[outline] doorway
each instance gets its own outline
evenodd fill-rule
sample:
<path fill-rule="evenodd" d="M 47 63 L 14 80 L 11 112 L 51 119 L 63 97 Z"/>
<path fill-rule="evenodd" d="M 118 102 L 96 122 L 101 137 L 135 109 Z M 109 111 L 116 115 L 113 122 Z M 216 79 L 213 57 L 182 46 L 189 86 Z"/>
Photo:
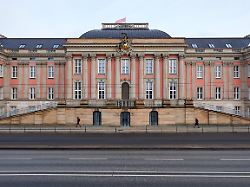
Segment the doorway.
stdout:
<path fill-rule="evenodd" d="M 120 117 L 120 125 L 123 127 L 129 127 L 130 125 L 130 112 L 121 112 Z"/>

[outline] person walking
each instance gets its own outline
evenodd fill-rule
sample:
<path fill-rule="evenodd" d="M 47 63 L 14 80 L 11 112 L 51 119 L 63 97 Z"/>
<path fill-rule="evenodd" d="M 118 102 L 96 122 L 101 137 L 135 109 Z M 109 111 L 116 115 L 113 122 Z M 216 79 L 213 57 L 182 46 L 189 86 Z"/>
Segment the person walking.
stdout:
<path fill-rule="evenodd" d="M 77 122 L 76 127 L 81 127 L 80 123 L 80 119 L 81 118 L 77 117 Z"/>
<path fill-rule="evenodd" d="M 196 117 L 195 119 L 195 123 L 194 127 L 196 127 L 200 128 L 199 125 L 199 121 Z"/>

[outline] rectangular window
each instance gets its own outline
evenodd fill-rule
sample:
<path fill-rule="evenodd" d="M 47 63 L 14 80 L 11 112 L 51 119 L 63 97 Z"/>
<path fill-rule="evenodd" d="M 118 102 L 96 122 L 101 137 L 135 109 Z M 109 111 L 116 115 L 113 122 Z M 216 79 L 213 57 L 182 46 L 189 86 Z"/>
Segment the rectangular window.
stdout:
<path fill-rule="evenodd" d="M 250 86 L 248 89 L 248 98 L 250 101 Z"/>
<path fill-rule="evenodd" d="M 17 78 L 17 66 L 12 66 L 12 78 Z"/>
<path fill-rule="evenodd" d="M 48 78 L 54 78 L 54 66 L 48 66 Z"/>
<path fill-rule="evenodd" d="M 220 100 L 221 98 L 221 87 L 216 87 L 215 90 L 215 98 L 216 100 Z"/>
<path fill-rule="evenodd" d="M 169 83 L 169 99 L 174 100 L 172 99 L 176 99 L 176 83 L 173 81 Z"/>
<path fill-rule="evenodd" d="M 53 87 L 49 87 L 48 90 L 48 98 L 49 100 L 53 100 L 54 98 L 54 88 Z"/>
<path fill-rule="evenodd" d="M 203 78 L 203 66 L 197 66 L 197 78 Z"/>
<path fill-rule="evenodd" d="M 250 77 L 250 64 L 248 64 L 248 77 Z M 1 73 L 1 72 L 0 71 L 0 73 Z"/>
<path fill-rule="evenodd" d="M 234 66 L 233 70 L 234 72 L 233 71 L 234 77 L 235 78 L 239 78 L 240 76 L 240 67 L 238 66 Z"/>
<path fill-rule="evenodd" d="M 76 74 L 81 74 L 82 72 L 82 60 L 80 59 L 74 59 L 75 75 Z"/>
<path fill-rule="evenodd" d="M 106 70 L 105 64 L 106 66 L 106 60 L 104 59 L 98 59 L 98 74 L 105 74 L 105 68 Z"/>
<path fill-rule="evenodd" d="M 33 87 L 31 87 L 29 91 L 29 99 L 33 100 L 34 98 L 35 100 L 35 88 Z"/>
<path fill-rule="evenodd" d="M 151 81 L 146 81 L 146 96 L 145 94 L 146 98 L 147 99 L 153 99 L 153 82 Z"/>
<path fill-rule="evenodd" d="M 221 78 L 221 66 L 215 66 L 215 77 L 217 78 Z"/>
<path fill-rule="evenodd" d="M 74 98 L 77 99 L 81 99 L 82 97 L 82 85 L 81 81 L 76 81 L 74 87 Z"/>
<path fill-rule="evenodd" d="M 25 44 L 21 44 L 19 47 L 19 49 L 24 49 L 26 45 Z"/>
<path fill-rule="evenodd" d="M 236 115 L 240 115 L 240 106 L 235 106 L 234 110 Z"/>
<path fill-rule="evenodd" d="M 176 62 L 178 61 L 175 59 L 170 59 L 169 62 L 169 74 L 176 74 L 176 72 L 177 66 L 176 68 L 177 64 Z"/>
<path fill-rule="evenodd" d="M 30 66 L 30 78 L 36 78 L 36 66 Z"/>
<path fill-rule="evenodd" d="M 4 88 L 0 87 L 0 100 L 3 100 L 3 89 Z"/>
<path fill-rule="evenodd" d="M 103 81 L 99 81 L 98 84 L 98 99 L 105 99 L 105 82 Z"/>
<path fill-rule="evenodd" d="M 59 48 L 59 44 L 54 44 L 53 47 L 53 49 L 55 49 Z"/>
<path fill-rule="evenodd" d="M 122 74 L 129 74 L 129 59 L 122 59 L 121 64 L 121 70 Z"/>
<path fill-rule="evenodd" d="M 153 74 L 153 59 L 146 59 L 145 62 L 145 74 Z"/>
<path fill-rule="evenodd" d="M 11 98 L 12 100 L 16 100 L 17 98 L 17 87 L 16 89 L 15 87 L 11 89 Z"/>
<path fill-rule="evenodd" d="M 240 98 L 240 88 L 238 87 L 234 87 L 234 98 L 235 100 L 239 100 Z"/>
<path fill-rule="evenodd" d="M 3 77 L 3 66 L 4 65 L 0 64 L 0 77 Z"/>
<path fill-rule="evenodd" d="M 197 100 L 202 100 L 203 98 L 203 88 L 201 87 L 197 87 Z"/>

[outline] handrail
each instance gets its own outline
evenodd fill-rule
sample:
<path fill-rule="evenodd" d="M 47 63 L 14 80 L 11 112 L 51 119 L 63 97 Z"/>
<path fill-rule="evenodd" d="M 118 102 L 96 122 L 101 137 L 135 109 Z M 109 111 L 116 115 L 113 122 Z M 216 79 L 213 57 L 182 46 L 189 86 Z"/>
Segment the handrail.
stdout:
<path fill-rule="evenodd" d="M 50 103 L 45 103 L 38 105 L 31 106 L 25 107 L 19 109 L 15 109 L 11 111 L 9 111 L 5 113 L 2 115 L 0 115 L 0 119 L 17 115 L 24 114 L 32 112 L 39 111 L 51 108 L 53 108 L 57 107 L 57 103 L 53 102 L 48 102 Z"/>

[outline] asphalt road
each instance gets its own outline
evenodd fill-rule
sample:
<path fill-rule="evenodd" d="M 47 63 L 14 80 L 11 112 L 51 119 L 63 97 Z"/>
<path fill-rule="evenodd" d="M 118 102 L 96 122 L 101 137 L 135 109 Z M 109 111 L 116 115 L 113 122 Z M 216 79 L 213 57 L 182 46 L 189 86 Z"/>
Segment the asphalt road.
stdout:
<path fill-rule="evenodd" d="M 79 186 L 107 186 L 111 187 L 116 186 L 131 186 L 129 187 L 141 186 L 145 187 L 150 186 L 163 186 L 180 187 L 178 186 L 193 187 L 200 186 L 205 187 L 212 186 L 229 187 L 233 186 L 250 187 L 250 151 L 243 150 L 231 151 L 210 151 L 194 150 L 190 151 L 172 150 L 81 150 L 59 150 L 55 151 L 49 150 L 0 150 L 0 186 L 13 187 L 21 186 L 30 187 L 41 187 L 39 186 L 53 187 L 58 186 L 63 187 L 68 186 L 72 187 Z"/>
<path fill-rule="evenodd" d="M 82 134 L 78 134 L 42 133 L 43 134 L 35 133 L 19 133 L 15 134 L 9 133 L 5 134 L 3 132 L 0 136 L 0 148 L 53 148 L 51 149 L 60 148 L 70 148 L 74 149 L 79 148 L 101 148 L 99 149 L 115 148 L 174 148 L 172 149 L 179 148 L 220 148 L 218 149 L 227 148 L 246 148 L 250 149 L 250 133 L 207 133 L 203 134 L 199 133 L 176 133 L 178 134 L 170 133 L 148 133 L 150 134 L 142 133 L 131 133 L 99 134 L 90 133 Z"/>

